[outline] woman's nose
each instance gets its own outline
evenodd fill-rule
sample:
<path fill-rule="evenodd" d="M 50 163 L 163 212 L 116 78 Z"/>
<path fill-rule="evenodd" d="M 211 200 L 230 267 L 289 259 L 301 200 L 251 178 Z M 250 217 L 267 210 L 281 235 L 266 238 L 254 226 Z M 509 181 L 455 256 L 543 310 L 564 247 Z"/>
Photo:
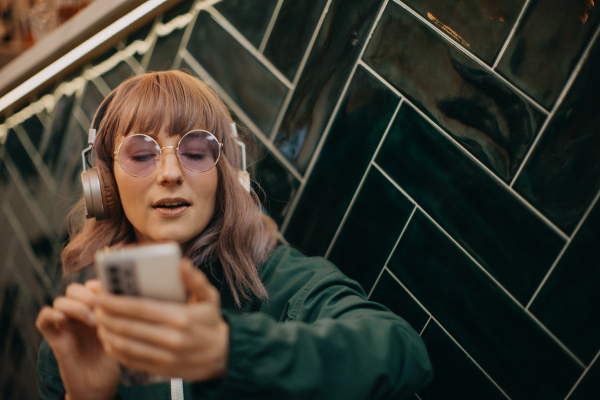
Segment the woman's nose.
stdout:
<path fill-rule="evenodd" d="M 177 155 L 177 150 L 173 148 L 162 149 L 160 166 L 159 167 L 159 173 L 157 177 L 160 184 L 167 183 L 179 183 L 183 182 L 183 175 L 182 166 Z"/>

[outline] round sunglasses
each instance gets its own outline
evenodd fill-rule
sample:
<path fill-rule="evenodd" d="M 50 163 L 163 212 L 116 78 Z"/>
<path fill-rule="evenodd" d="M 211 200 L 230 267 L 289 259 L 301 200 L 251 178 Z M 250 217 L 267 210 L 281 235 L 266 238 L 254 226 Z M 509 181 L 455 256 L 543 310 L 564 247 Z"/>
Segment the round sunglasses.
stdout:
<path fill-rule="evenodd" d="M 192 130 L 184 135 L 179 141 L 176 147 L 170 146 L 160 147 L 152 137 L 144 134 L 134 134 L 125 139 L 114 153 L 124 171 L 129 174 L 136 177 L 142 177 L 152 174 L 161 163 L 162 149 L 175 149 L 179 160 L 184 167 L 195 172 L 205 172 L 214 167 L 220 158 L 220 150 L 223 145 L 212 133 L 202 130 Z"/>

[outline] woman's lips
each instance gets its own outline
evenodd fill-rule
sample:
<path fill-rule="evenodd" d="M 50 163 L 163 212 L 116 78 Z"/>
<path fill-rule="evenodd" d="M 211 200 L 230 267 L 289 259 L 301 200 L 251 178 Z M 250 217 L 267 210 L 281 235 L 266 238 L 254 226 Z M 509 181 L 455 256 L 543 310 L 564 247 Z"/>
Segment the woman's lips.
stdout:
<path fill-rule="evenodd" d="M 169 208 L 165 207 L 153 207 L 154 210 L 158 212 L 160 216 L 167 217 L 178 217 L 184 215 L 188 210 L 190 206 L 189 205 L 183 205 L 176 207 Z"/>

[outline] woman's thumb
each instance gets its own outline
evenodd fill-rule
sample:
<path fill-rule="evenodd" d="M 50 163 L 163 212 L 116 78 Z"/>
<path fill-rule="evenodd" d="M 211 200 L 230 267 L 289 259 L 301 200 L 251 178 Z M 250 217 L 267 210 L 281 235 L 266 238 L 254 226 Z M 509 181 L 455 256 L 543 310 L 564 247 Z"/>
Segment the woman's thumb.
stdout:
<path fill-rule="evenodd" d="M 192 301 L 196 302 L 200 302 L 204 301 L 219 304 L 219 295 L 217 290 L 210 282 L 204 273 L 196 268 L 194 268 L 188 259 L 182 259 L 180 266 L 180 269 L 183 282 L 190 295 Z"/>

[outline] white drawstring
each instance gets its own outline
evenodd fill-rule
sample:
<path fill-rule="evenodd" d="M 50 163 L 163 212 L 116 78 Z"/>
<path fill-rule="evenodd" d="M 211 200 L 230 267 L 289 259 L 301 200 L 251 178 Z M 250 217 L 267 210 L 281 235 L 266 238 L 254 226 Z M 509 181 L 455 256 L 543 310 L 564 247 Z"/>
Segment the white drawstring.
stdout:
<path fill-rule="evenodd" d="M 184 400 L 183 387 L 183 383 L 181 378 L 173 378 L 175 379 L 171 379 L 171 399 L 174 400 Z"/>

